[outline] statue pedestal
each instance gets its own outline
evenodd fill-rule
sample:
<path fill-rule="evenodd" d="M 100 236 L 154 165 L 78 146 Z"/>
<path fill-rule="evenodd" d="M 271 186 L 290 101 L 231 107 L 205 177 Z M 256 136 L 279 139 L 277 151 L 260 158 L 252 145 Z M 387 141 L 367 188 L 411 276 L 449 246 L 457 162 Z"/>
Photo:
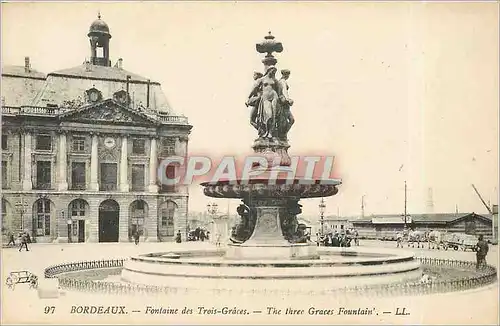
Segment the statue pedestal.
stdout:
<path fill-rule="evenodd" d="M 283 201 L 276 199 L 270 199 L 264 202 L 273 203 L 274 201 L 275 206 L 256 206 L 257 216 L 255 228 L 250 238 L 245 242 L 241 244 L 229 244 L 226 253 L 225 258 L 235 260 L 267 260 L 312 259 L 319 259 L 317 252 L 317 246 L 310 243 L 302 243 L 298 244 L 290 243 L 284 238 L 281 226 L 281 222 L 280 213 L 284 214 L 286 206 Z"/>
<path fill-rule="evenodd" d="M 221 245 L 226 245 L 229 240 L 229 228 L 228 221 L 229 223 L 229 218 L 226 214 L 222 216 L 217 216 L 213 217 L 213 221 L 212 228 L 209 241 L 214 244 L 216 244 L 219 236 L 220 236 L 219 241 Z"/>

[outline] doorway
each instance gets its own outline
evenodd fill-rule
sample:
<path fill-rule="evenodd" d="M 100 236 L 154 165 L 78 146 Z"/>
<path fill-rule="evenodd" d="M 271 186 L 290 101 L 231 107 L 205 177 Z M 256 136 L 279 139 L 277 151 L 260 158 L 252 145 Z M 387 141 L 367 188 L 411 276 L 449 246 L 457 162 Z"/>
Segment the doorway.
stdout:
<path fill-rule="evenodd" d="M 99 242 L 118 242 L 119 238 L 119 206 L 117 202 L 111 199 L 103 201 L 99 207 Z"/>
<path fill-rule="evenodd" d="M 85 220 L 78 220 L 78 242 L 80 243 L 85 242 Z"/>

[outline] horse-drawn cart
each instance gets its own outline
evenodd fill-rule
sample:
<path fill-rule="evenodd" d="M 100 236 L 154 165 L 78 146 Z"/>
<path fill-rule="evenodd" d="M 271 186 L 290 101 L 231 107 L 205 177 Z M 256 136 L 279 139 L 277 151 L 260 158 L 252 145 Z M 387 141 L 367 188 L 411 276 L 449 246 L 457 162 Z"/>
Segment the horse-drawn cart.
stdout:
<path fill-rule="evenodd" d="M 478 240 L 476 236 L 472 235 L 469 235 L 461 233 L 447 233 L 449 234 L 444 234 L 443 239 L 444 247 L 446 251 L 448 248 L 452 248 L 455 250 L 461 249 L 461 250 L 465 251 L 469 249 L 475 251 Z"/>
<path fill-rule="evenodd" d="M 6 279 L 6 284 L 8 288 L 13 290 L 14 289 L 16 284 L 23 283 L 28 283 L 30 288 L 36 289 L 38 286 L 38 277 L 30 272 L 28 271 L 13 271 L 15 272 L 10 272 L 9 275 Z"/>

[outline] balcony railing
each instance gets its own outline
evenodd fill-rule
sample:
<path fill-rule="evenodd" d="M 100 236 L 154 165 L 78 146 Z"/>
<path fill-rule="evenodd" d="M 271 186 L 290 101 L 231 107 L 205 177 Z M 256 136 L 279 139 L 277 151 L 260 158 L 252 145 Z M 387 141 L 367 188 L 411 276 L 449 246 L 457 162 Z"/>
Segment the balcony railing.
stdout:
<path fill-rule="evenodd" d="M 162 123 L 175 124 L 188 124 L 188 118 L 184 116 L 176 116 L 168 115 L 164 113 L 158 113 L 158 118 Z"/>
<path fill-rule="evenodd" d="M 117 184 L 115 183 L 101 183 L 99 186 L 100 191 L 116 191 L 117 189 Z"/>
<path fill-rule="evenodd" d="M 70 189 L 73 190 L 86 190 L 86 184 L 84 183 L 75 183 L 71 185 Z"/>
<path fill-rule="evenodd" d="M 6 114 L 17 115 L 19 114 L 24 115 L 43 115 L 54 116 L 60 113 L 61 109 L 57 107 L 52 107 L 30 106 L 14 107 L 10 106 L 2 106 L 2 114 Z"/>
<path fill-rule="evenodd" d="M 48 190 L 52 189 L 52 187 L 51 183 L 39 182 L 37 182 L 35 186 L 35 189 L 38 190 Z"/>

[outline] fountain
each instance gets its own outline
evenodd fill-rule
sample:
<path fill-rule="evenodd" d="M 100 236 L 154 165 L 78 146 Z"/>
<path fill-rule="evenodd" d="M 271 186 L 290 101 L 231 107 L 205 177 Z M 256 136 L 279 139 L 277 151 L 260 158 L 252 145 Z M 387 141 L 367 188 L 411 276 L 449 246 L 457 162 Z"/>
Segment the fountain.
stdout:
<path fill-rule="evenodd" d="M 311 242 L 298 225 L 297 217 L 301 212 L 300 199 L 334 197 L 342 180 L 301 177 L 296 175 L 292 178 L 287 177 L 293 172 L 292 161 L 288 153 L 289 145 L 287 135 L 294 121 L 291 111 L 293 101 L 288 94 L 288 81 L 290 70 L 281 70 L 282 79 L 278 80 L 275 75 L 277 60 L 272 53 L 283 51 L 283 45 L 269 33 L 264 40 L 256 45 L 257 51 L 263 54 L 264 73 L 254 73 L 254 86 L 246 102 L 247 106 L 251 108 L 250 123 L 257 130 L 258 136 L 253 145 L 254 152 L 264 160 L 254 165 L 249 178 L 239 178 L 228 180 L 202 183 L 205 195 L 212 198 L 239 199 L 243 201 L 237 210 L 241 218 L 232 235 L 231 240 L 224 248 L 153 253 L 133 257 L 125 262 L 121 276 L 122 280 L 130 283 L 181 287 L 200 290 L 236 288 L 253 292 L 257 288 L 270 289 L 297 288 L 297 280 L 306 291 L 319 291 L 329 288 L 412 281 L 421 277 L 420 263 L 408 252 L 385 249 L 353 248 L 322 248 Z"/>

